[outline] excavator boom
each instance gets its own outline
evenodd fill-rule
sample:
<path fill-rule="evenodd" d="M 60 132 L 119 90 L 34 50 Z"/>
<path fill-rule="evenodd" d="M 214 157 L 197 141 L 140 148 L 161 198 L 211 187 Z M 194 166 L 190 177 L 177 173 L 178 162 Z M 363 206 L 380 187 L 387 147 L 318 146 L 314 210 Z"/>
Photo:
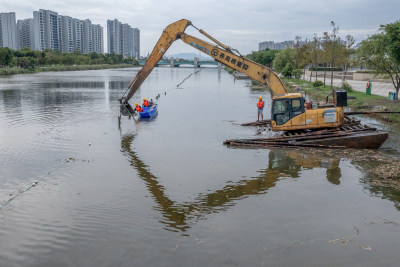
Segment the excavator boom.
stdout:
<path fill-rule="evenodd" d="M 272 93 L 276 96 L 283 95 L 288 92 L 277 75 L 270 68 L 263 66 L 244 57 L 236 54 L 232 52 L 233 49 L 224 45 L 214 38 L 202 30 L 198 31 L 218 45 L 212 44 L 190 35 L 184 33 L 187 27 L 193 24 L 188 20 L 182 19 L 167 26 L 164 30 L 153 50 L 142 69 L 137 74 L 128 86 L 129 91 L 127 95 L 119 100 L 128 101 L 140 87 L 143 82 L 151 72 L 156 65 L 175 40 L 180 39 L 187 44 L 212 57 L 217 61 L 229 67 L 247 75 L 253 79 L 258 81 L 263 84 L 269 85 Z"/>
<path fill-rule="evenodd" d="M 271 91 L 275 96 L 287 94 L 288 92 L 276 73 L 267 67 L 252 61 L 242 56 L 238 55 L 227 49 L 209 43 L 193 36 L 183 33 L 181 36 L 182 41 L 186 43 L 204 53 L 212 57 L 217 61 L 231 68 L 249 76 L 254 80 L 256 80 L 263 84 L 269 85 Z M 204 35 L 204 31 L 200 30 L 202 31 Z M 209 36 L 208 34 L 205 36 Z"/>
<path fill-rule="evenodd" d="M 190 20 L 182 19 L 167 26 L 164 30 L 162 34 L 149 57 L 148 58 L 145 65 L 143 67 L 137 74 L 131 82 L 128 87 L 129 91 L 126 97 L 120 98 L 120 103 L 122 100 L 127 101 L 132 97 L 139 88 L 143 82 L 151 72 L 154 68 L 158 62 L 169 48 L 175 40 L 180 38 L 180 36 L 191 23 Z"/>

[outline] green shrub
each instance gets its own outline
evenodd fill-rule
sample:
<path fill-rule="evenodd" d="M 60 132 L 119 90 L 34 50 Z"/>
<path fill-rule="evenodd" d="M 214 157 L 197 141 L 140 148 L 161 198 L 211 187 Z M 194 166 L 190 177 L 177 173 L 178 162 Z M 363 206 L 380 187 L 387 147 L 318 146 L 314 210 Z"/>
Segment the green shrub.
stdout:
<path fill-rule="evenodd" d="M 321 87 L 323 84 L 323 82 L 319 80 L 317 80 L 313 82 L 313 87 Z"/>
<path fill-rule="evenodd" d="M 292 71 L 292 76 L 296 78 L 296 79 L 300 79 L 301 75 L 302 77 L 303 71 L 300 69 L 296 69 Z"/>
<path fill-rule="evenodd" d="M 353 90 L 351 86 L 348 82 L 343 82 L 342 86 L 341 87 L 342 89 L 350 93 L 351 92 L 353 92 Z"/>
<path fill-rule="evenodd" d="M 282 70 L 282 72 L 281 72 L 283 76 L 287 78 L 291 78 L 293 76 L 292 72 L 293 72 L 295 68 L 294 64 L 293 64 L 290 62 L 288 62 Z"/>

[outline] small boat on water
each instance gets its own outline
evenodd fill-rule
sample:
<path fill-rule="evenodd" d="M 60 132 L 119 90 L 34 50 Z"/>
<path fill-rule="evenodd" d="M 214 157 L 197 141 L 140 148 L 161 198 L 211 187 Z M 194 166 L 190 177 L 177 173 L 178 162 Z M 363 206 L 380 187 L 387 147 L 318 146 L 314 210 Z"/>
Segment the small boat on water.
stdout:
<path fill-rule="evenodd" d="M 155 116 L 157 114 L 158 104 L 154 104 L 149 107 L 141 107 L 143 108 L 143 112 L 139 112 L 140 117 L 143 118 L 147 118 Z"/>

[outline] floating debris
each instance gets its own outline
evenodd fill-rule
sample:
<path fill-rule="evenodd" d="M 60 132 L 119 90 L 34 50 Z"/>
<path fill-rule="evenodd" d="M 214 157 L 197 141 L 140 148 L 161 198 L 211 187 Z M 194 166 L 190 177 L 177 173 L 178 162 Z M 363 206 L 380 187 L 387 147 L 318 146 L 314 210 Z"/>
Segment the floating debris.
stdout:
<path fill-rule="evenodd" d="M 355 239 L 355 236 L 354 235 L 350 235 L 344 238 L 341 238 L 330 240 L 329 239 L 328 243 L 338 243 L 342 245 L 343 246 L 347 246 L 348 242 L 349 242 Z"/>
<path fill-rule="evenodd" d="M 179 87 L 181 85 L 194 74 L 196 74 L 201 71 L 199 70 L 197 71 L 193 73 L 192 73 L 188 76 L 180 83 L 175 87 Z"/>
<path fill-rule="evenodd" d="M 361 248 L 363 248 L 365 250 L 372 251 L 372 248 L 366 245 L 362 245 Z"/>

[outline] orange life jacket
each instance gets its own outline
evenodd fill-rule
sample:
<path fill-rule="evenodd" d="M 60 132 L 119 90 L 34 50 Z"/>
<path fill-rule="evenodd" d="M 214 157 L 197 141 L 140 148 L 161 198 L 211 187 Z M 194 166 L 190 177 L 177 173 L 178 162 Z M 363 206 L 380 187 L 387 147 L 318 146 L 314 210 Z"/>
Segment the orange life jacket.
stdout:
<path fill-rule="evenodd" d="M 259 101 L 257 102 L 257 106 L 259 109 L 263 109 L 264 105 L 264 101 Z"/>
<path fill-rule="evenodd" d="M 143 112 L 143 110 L 140 106 L 136 106 L 136 111 L 141 112 Z"/>
<path fill-rule="evenodd" d="M 146 107 L 150 106 L 150 103 L 146 100 L 144 101 L 143 102 L 143 106 Z"/>

